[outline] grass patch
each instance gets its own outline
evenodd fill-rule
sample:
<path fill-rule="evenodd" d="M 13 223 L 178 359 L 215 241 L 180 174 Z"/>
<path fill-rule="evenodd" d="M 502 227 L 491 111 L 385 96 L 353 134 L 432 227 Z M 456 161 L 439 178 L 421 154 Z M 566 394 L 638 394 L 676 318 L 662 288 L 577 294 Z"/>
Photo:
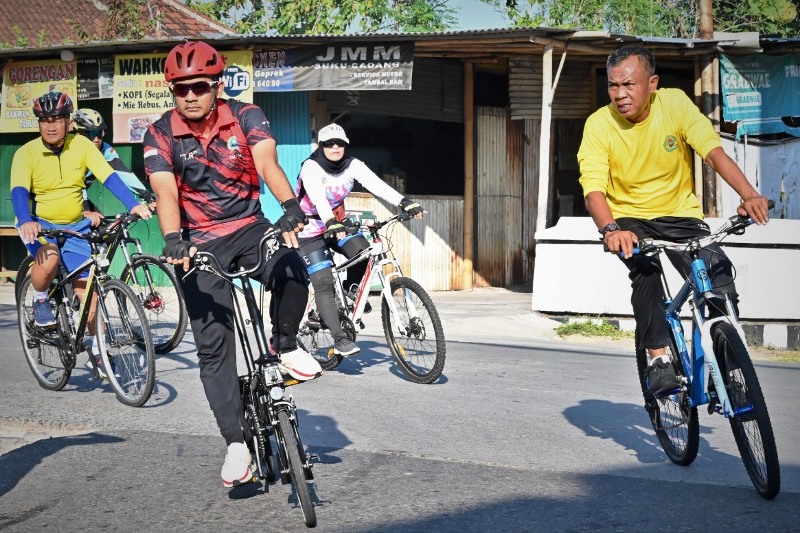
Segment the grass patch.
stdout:
<path fill-rule="evenodd" d="M 556 334 L 562 337 L 573 335 L 594 336 L 616 338 L 634 338 L 634 333 L 630 331 L 620 331 L 617 326 L 605 320 L 596 320 L 588 319 L 567 322 L 555 329 Z"/>
<path fill-rule="evenodd" d="M 787 363 L 800 364 L 800 349 L 780 349 L 771 345 L 766 347 L 750 347 L 749 349 L 752 359 L 764 360 Z"/>

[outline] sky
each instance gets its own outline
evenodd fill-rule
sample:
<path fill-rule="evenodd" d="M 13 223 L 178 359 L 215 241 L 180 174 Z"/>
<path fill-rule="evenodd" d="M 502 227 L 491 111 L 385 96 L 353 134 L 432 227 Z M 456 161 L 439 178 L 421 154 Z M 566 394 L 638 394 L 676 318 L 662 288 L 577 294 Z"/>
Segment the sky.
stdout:
<path fill-rule="evenodd" d="M 505 28 L 508 24 L 501 14 L 495 8 L 484 3 L 478 0 L 450 0 L 450 5 L 459 10 L 458 18 L 461 24 L 451 29 L 455 30 L 468 30 Z"/>

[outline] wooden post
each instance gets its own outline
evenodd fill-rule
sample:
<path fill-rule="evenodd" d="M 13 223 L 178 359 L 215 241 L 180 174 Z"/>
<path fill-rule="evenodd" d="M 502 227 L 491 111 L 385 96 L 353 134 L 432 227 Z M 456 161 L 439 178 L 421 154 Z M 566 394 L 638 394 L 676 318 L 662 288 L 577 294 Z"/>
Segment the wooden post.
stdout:
<path fill-rule="evenodd" d="M 717 65 L 714 54 L 707 54 L 702 57 L 701 92 L 702 112 L 713 121 L 715 128 L 719 132 L 718 94 L 715 82 L 719 77 L 713 72 Z M 703 210 L 706 216 L 717 217 L 717 186 L 718 178 L 716 172 L 704 161 L 702 170 L 703 180 L 703 192 L 702 196 Z M 700 39 L 713 40 L 713 11 L 712 0 L 699 0 L 699 29 Z M 717 118 L 715 123 L 715 113 Z"/>
<path fill-rule="evenodd" d="M 552 67 L 553 45 L 545 45 L 542 60 L 542 101 L 539 152 L 538 198 L 537 203 L 535 232 L 546 228 L 549 213 L 550 169 L 551 116 L 553 92 L 552 88 L 553 78 Z"/>
<path fill-rule="evenodd" d="M 463 248 L 462 275 L 462 290 L 472 290 L 474 271 L 473 261 L 474 253 L 474 194 L 475 189 L 474 180 L 475 169 L 474 156 L 475 149 L 474 140 L 474 67 L 472 62 L 466 62 L 464 66 L 464 154 L 464 196 L 463 219 Z"/>

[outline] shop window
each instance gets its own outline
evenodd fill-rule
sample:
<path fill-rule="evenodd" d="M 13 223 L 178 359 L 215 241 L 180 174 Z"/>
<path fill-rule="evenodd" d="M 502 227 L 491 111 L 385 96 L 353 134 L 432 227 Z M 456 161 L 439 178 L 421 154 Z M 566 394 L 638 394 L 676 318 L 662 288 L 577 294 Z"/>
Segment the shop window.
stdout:
<path fill-rule="evenodd" d="M 400 192 L 409 195 L 463 195 L 464 167 L 464 133 L 463 124 L 437 121 L 385 116 L 351 114 L 340 118 L 338 122 L 345 130 L 351 142 L 349 150 L 352 155 L 361 160 L 380 177 Z"/>

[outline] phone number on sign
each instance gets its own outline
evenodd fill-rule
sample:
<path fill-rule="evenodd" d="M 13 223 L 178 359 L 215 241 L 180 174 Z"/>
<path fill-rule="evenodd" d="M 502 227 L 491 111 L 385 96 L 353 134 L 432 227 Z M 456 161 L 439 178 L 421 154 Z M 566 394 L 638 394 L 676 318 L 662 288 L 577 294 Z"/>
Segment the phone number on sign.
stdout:
<path fill-rule="evenodd" d="M 258 88 L 273 87 L 277 87 L 281 86 L 282 80 L 278 79 L 269 79 L 265 80 L 255 80 L 255 87 Z"/>

